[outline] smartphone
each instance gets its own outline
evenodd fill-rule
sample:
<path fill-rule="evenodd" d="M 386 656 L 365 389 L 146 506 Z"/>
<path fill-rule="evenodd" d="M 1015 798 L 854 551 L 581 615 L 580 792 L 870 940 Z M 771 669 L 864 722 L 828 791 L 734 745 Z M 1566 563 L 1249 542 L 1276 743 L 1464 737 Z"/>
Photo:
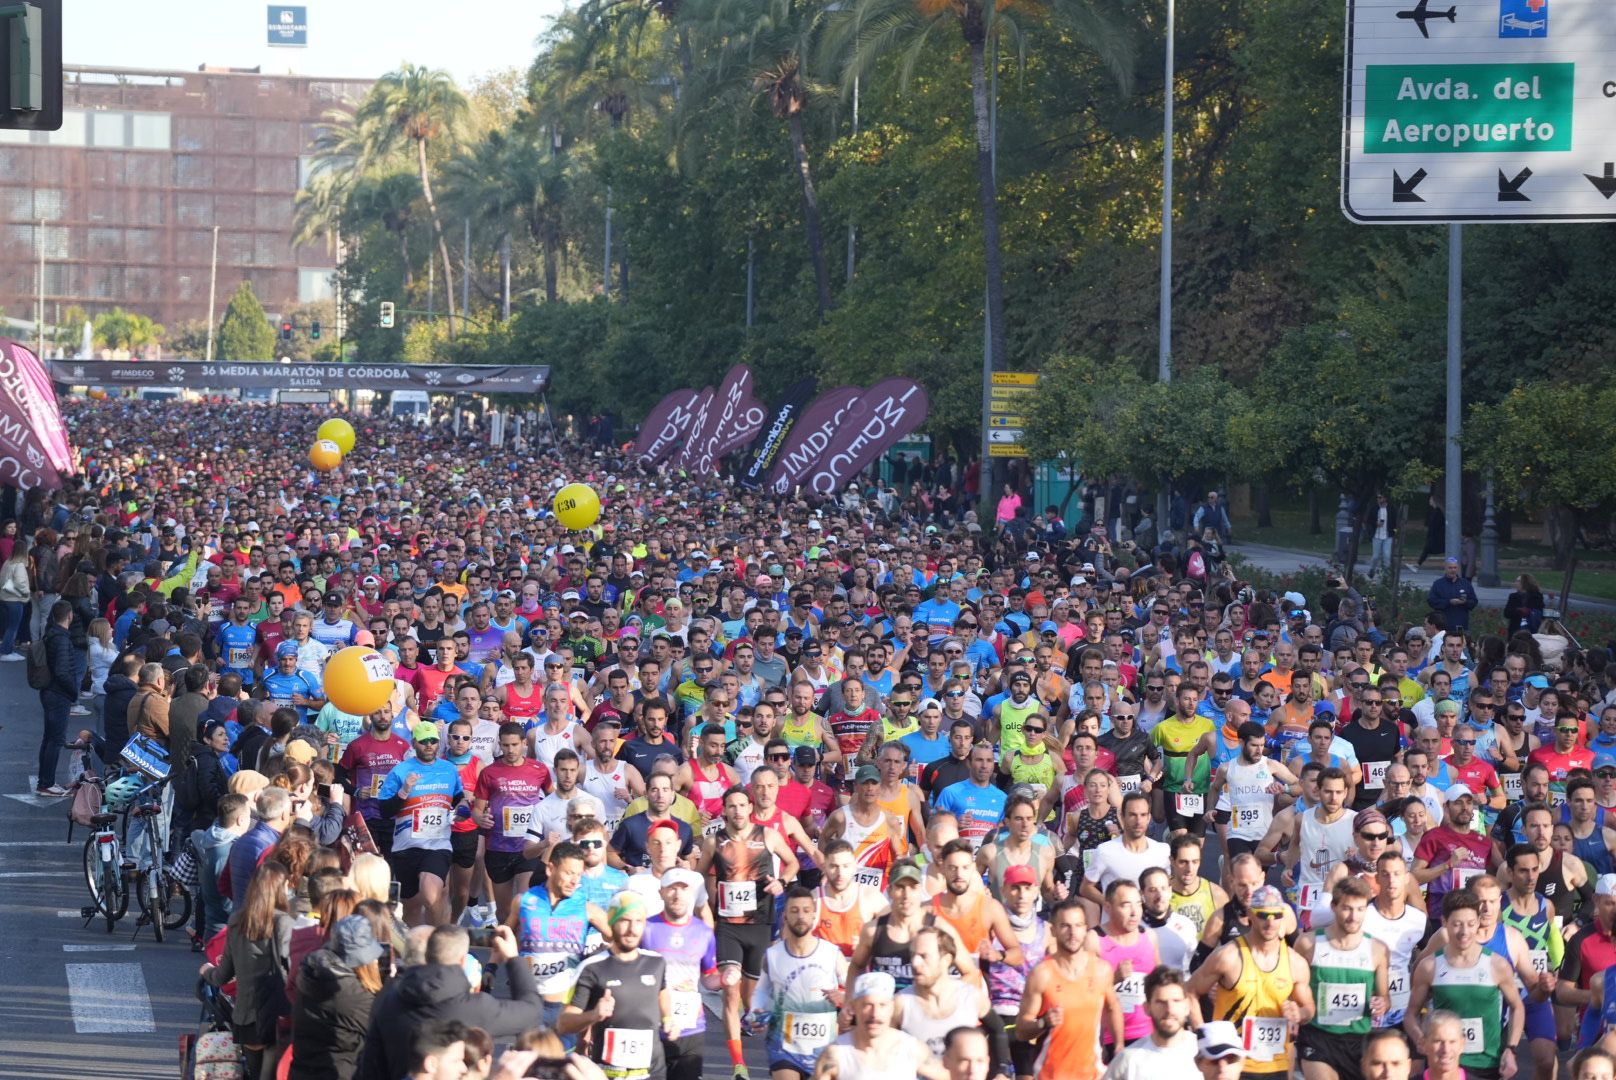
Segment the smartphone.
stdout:
<path fill-rule="evenodd" d="M 325 801 L 330 801 L 331 797 L 331 785 L 327 784 L 317 784 L 316 791 L 321 799 Z"/>
<path fill-rule="evenodd" d="M 542 1080 L 566 1080 L 566 1058 L 536 1058 L 525 1073 L 525 1077 L 538 1078 Z"/>
<path fill-rule="evenodd" d="M 396 880 L 391 880 L 389 886 L 388 901 L 389 905 L 401 903 L 401 888 L 400 883 Z"/>
<path fill-rule="evenodd" d="M 470 928 L 468 932 L 470 946 L 474 948 L 488 948 L 493 945 L 496 935 L 496 928 L 488 927 Z"/>

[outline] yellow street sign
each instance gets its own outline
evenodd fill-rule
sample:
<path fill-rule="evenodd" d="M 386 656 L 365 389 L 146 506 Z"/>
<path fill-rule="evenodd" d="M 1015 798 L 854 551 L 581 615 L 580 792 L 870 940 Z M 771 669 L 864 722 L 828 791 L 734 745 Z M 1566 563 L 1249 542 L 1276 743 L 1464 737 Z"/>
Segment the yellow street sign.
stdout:
<path fill-rule="evenodd" d="M 1024 447 L 1019 444 L 992 444 L 989 448 L 989 456 L 994 458 L 1007 457 L 1026 457 L 1027 453 Z"/>
<path fill-rule="evenodd" d="M 999 387 L 1013 386 L 1024 387 L 1036 387 L 1040 376 L 1036 373 L 1012 372 L 992 372 L 991 377 L 991 385 Z"/>

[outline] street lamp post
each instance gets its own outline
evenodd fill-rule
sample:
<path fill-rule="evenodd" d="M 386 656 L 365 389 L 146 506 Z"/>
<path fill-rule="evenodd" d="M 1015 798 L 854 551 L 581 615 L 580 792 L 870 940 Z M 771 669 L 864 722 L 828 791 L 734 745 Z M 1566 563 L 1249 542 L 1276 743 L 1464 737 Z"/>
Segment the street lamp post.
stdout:
<path fill-rule="evenodd" d="M 1164 100 L 1163 199 L 1159 310 L 1158 378 L 1161 383 L 1171 383 L 1172 298 L 1172 269 L 1175 61 L 1175 0 L 1166 0 Z M 1168 484 L 1164 481 L 1158 490 L 1156 511 L 1158 536 L 1166 529 L 1169 509 Z"/>

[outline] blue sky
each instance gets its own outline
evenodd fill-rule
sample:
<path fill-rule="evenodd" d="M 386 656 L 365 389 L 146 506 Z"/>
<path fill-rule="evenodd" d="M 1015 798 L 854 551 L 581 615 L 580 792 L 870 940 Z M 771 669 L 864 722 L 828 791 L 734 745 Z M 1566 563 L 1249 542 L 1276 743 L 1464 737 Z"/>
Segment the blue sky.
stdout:
<path fill-rule="evenodd" d="M 72 0 L 64 5 L 64 62 L 71 64 L 193 71 L 200 65 L 251 67 L 260 65 L 268 72 L 373 78 L 405 61 L 446 69 L 463 84 L 478 75 L 513 67 L 525 68 L 534 54 L 534 41 L 562 6 L 562 0 L 477 0 L 473 3 L 416 0 L 311 0 L 306 4 L 310 45 L 300 50 L 267 46 L 267 4 L 258 0 L 168 0 L 148 7 L 121 0 Z"/>

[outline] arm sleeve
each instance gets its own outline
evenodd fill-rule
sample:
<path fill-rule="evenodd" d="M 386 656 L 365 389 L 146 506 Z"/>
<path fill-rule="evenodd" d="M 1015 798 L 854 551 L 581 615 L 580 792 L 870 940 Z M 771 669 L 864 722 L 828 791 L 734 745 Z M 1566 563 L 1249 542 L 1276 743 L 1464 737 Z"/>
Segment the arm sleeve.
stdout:
<path fill-rule="evenodd" d="M 189 583 L 194 576 L 202 553 L 200 546 L 193 546 L 189 559 L 180 569 L 162 580 L 157 587 L 157 592 L 166 597 L 172 594 L 175 589 Z"/>

